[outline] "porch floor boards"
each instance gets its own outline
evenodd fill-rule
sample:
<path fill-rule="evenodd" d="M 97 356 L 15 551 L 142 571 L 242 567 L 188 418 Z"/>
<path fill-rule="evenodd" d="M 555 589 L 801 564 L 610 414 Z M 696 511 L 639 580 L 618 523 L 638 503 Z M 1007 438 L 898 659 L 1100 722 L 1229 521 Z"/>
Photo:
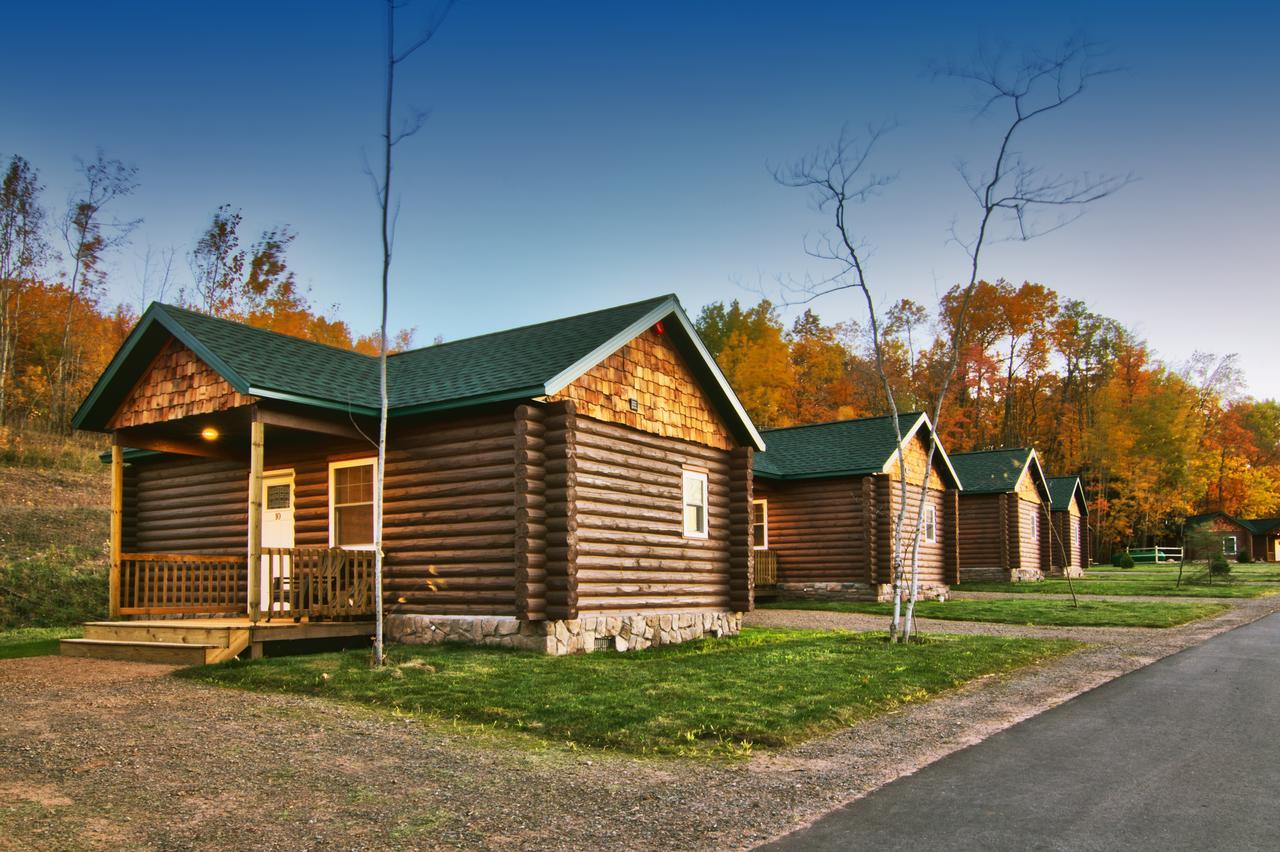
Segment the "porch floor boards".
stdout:
<path fill-rule="evenodd" d="M 328 621 L 304 621 L 296 623 L 290 619 L 252 624 L 247 617 L 230 617 L 107 621 L 87 622 L 84 626 L 84 638 L 61 640 L 60 653 L 65 656 L 161 663 L 172 665 L 201 665 L 226 661 L 247 652 L 254 657 L 260 656 L 265 642 L 368 636 L 375 630 L 373 621 L 332 622 Z"/>

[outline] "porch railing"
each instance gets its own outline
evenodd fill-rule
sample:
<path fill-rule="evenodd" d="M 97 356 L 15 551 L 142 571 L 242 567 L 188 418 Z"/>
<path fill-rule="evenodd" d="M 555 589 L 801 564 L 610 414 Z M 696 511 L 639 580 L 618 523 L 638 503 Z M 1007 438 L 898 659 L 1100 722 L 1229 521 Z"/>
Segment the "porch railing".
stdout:
<path fill-rule="evenodd" d="M 248 575 L 246 558 L 236 556 L 215 556 L 160 554 L 121 554 L 119 560 L 119 613 L 126 615 L 154 615 L 244 612 L 247 606 Z"/>
<path fill-rule="evenodd" d="M 262 605 L 263 617 L 267 620 L 286 618 L 350 618 L 374 615 L 374 554 L 368 551 L 353 551 L 334 548 L 299 548 L 263 548 L 263 577 L 270 577 Z"/>
<path fill-rule="evenodd" d="M 754 583 L 756 587 L 777 585 L 777 555 L 774 551 L 763 549 L 757 549 L 754 553 Z"/>
<path fill-rule="evenodd" d="M 262 584 L 261 617 L 266 620 L 314 618 L 338 619 L 373 616 L 374 610 L 374 557 L 370 551 L 348 551 L 337 548 L 305 547 L 297 548 L 263 548 L 260 575 Z M 144 554 L 122 553 L 119 558 L 119 615 L 183 615 L 242 614 L 248 612 L 250 576 L 246 557 L 173 554 Z"/>

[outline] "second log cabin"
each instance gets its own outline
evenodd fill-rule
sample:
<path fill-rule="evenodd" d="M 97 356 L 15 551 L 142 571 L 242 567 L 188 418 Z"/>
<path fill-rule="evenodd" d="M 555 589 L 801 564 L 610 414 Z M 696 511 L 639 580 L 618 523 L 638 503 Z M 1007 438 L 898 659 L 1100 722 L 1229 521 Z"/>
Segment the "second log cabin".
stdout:
<path fill-rule="evenodd" d="M 753 544 L 757 549 L 757 583 L 771 585 L 781 597 L 837 597 L 880 600 L 892 599 L 895 535 L 903 502 L 900 458 L 905 461 L 908 508 L 901 528 L 907 560 L 921 502 L 921 486 L 928 482 L 919 547 L 920 597 L 944 597 L 958 577 L 957 533 L 959 481 L 944 449 L 938 443 L 930 466 L 928 457 L 933 427 L 924 413 L 900 414 L 901 445 L 891 417 L 874 417 L 763 431 L 768 450 L 755 456 L 755 523 Z"/>
<path fill-rule="evenodd" d="M 1089 564 L 1088 507 L 1080 476 L 1049 477 L 1047 483 L 1050 502 L 1051 522 L 1050 560 L 1053 574 L 1077 577 L 1083 575 Z"/>
<path fill-rule="evenodd" d="M 390 638 L 406 642 L 464 641 L 564 653 L 633 648 L 738 632 L 742 614 L 752 608 L 752 460 L 761 438 L 674 295 L 389 356 L 390 406 L 384 494 L 385 611 Z M 373 545 L 378 359 L 157 303 L 148 309 L 74 418 L 77 428 L 111 435 L 113 471 L 111 615 L 131 617 L 239 616 L 251 623 L 371 616 L 370 551 Z"/>
<path fill-rule="evenodd" d="M 961 580 L 966 581 L 1014 581 L 1042 579 L 1050 570 L 1049 495 L 1047 481 L 1035 450 L 1030 447 L 953 454 L 952 461 L 964 487 L 960 502 L 959 541 Z"/>

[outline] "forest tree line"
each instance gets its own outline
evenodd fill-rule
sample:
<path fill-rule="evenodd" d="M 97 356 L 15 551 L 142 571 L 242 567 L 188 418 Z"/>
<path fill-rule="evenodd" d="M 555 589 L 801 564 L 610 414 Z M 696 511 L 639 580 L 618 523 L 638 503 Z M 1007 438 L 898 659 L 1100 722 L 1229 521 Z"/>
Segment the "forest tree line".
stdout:
<path fill-rule="evenodd" d="M 972 295 L 957 373 L 949 390 L 939 434 L 949 453 L 1028 445 L 1038 449 L 1049 475 L 1081 474 L 1088 495 L 1095 557 L 1107 559 L 1113 548 L 1176 541 L 1186 516 L 1215 508 L 1250 518 L 1280 514 L 1280 403 L 1248 398 L 1236 356 L 1199 353 L 1177 368 L 1157 360 L 1147 343 L 1122 324 L 1039 283 L 980 282 Z M 826 324 L 813 310 L 805 310 L 787 327 L 773 304 L 764 299 L 754 306 L 719 302 L 704 306 L 695 324 L 756 424 L 765 428 L 884 414 L 888 409 L 865 328 L 853 322 Z M 932 309 L 905 298 L 887 310 L 881 333 L 886 368 L 900 411 L 923 410 L 937 392 L 961 292 L 957 286 Z"/>
<path fill-rule="evenodd" d="M 1199 353 L 1177 368 L 1155 359 L 1147 343 L 1120 323 L 1039 283 L 980 282 L 971 298 L 958 371 L 947 398 L 940 433 L 949 452 L 1029 445 L 1038 448 L 1051 474 L 1080 473 L 1089 496 L 1096 553 L 1105 556 L 1111 547 L 1176 538 L 1183 517 L 1210 508 L 1250 517 L 1280 514 L 1280 404 L 1248 398 L 1236 357 Z M 100 153 L 78 169 L 79 184 L 61 209 L 49 205 L 36 168 L 21 155 L 9 158 L 0 187 L 0 437 L 9 442 L 28 428 L 67 432 L 71 416 L 151 300 L 158 300 L 338 347 L 376 354 L 378 333 L 359 335 L 340 317 L 340 307 L 319 310 L 287 262 L 294 231 L 282 224 L 245 236 L 241 210 L 224 204 L 194 226 L 191 244 L 186 248 L 139 249 L 139 221 L 122 218 L 120 210 L 139 184 L 136 169 Z M 697 317 L 697 327 L 756 423 L 765 428 L 885 413 L 887 407 L 864 327 L 852 322 L 827 324 L 810 309 L 785 326 L 776 307 L 765 299 L 756 304 L 712 302 Z M 923 409 L 937 391 L 961 291 L 956 287 L 931 308 L 903 298 L 886 312 L 883 332 L 886 369 L 902 411 Z M 393 350 L 411 346 L 413 331 L 402 331 L 393 338 Z M 132 273 L 119 272 L 125 251 L 135 259 Z M 117 304 L 109 295 L 131 291 L 136 298 Z"/>

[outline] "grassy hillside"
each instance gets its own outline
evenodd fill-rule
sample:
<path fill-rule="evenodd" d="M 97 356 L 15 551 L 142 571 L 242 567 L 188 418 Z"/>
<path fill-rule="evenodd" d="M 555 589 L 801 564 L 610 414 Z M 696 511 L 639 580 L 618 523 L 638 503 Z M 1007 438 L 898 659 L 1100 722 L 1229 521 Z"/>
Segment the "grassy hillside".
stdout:
<path fill-rule="evenodd" d="M 14 447 L 10 439 L 0 461 L 0 631 L 21 627 L 53 627 L 105 616 L 108 537 L 109 476 L 105 466 L 97 464 L 91 445 L 81 440 Z"/>

